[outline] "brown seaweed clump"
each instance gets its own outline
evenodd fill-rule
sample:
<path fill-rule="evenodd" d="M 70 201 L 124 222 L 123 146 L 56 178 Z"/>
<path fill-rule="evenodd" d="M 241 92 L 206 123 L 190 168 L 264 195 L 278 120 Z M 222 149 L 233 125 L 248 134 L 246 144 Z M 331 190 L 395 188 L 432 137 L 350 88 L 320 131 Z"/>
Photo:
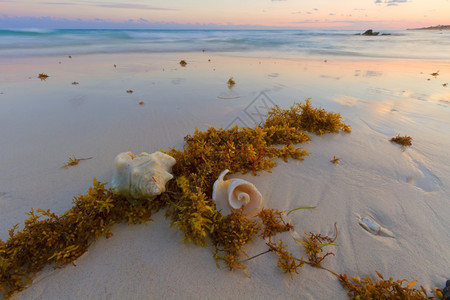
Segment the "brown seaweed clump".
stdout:
<path fill-rule="evenodd" d="M 403 136 L 397 135 L 396 137 L 392 137 L 390 141 L 401 145 L 406 147 L 407 146 L 411 146 L 412 144 L 412 138 L 409 136 Z"/>
<path fill-rule="evenodd" d="M 264 207 L 258 215 L 261 220 L 263 227 L 262 238 L 270 238 L 278 233 L 285 232 L 295 229 L 290 223 L 286 223 L 283 218 L 283 212 L 281 212 L 276 209 L 264 209 Z"/>
<path fill-rule="evenodd" d="M 182 60 L 178 63 L 183 67 L 185 67 L 187 64 L 188 63 L 184 60 Z"/>
<path fill-rule="evenodd" d="M 233 79 L 234 78 L 230 77 L 227 82 L 229 88 L 233 87 L 236 83 Z"/>
<path fill-rule="evenodd" d="M 292 279 L 294 273 L 299 274 L 297 270 L 305 265 L 305 261 L 303 259 L 299 259 L 293 256 L 292 253 L 286 250 L 287 244 L 286 246 L 281 239 L 277 244 L 270 242 L 266 243 L 270 248 L 270 250 L 278 256 L 278 267 L 285 273 L 289 273 Z"/>
<path fill-rule="evenodd" d="M 437 71 L 430 74 L 430 75 L 436 78 L 439 74 L 440 71 L 439 70 Z"/>
<path fill-rule="evenodd" d="M 408 282 L 407 280 L 395 280 L 391 277 L 386 281 L 381 274 L 376 271 L 377 274 L 380 280 L 373 280 L 369 277 L 362 278 L 356 277 L 351 277 L 350 280 L 346 274 L 339 275 L 339 281 L 344 288 L 348 290 L 348 297 L 355 300 L 388 299 L 396 299 L 400 300 L 404 299 L 419 300 L 424 300 L 429 299 L 426 290 L 422 287 L 419 289 L 412 288 L 417 281 Z"/>
<path fill-rule="evenodd" d="M 41 79 L 41 81 L 44 81 L 50 76 L 44 73 L 39 73 L 38 76 L 39 79 Z"/>
<path fill-rule="evenodd" d="M 270 110 L 268 114 L 268 118 L 263 126 L 266 128 L 276 126 L 286 128 L 295 128 L 298 130 L 302 130 L 314 133 L 318 135 L 322 135 L 326 133 L 351 132 L 351 128 L 343 122 L 340 113 L 327 112 L 325 109 L 317 108 L 313 108 L 311 105 L 310 99 L 306 99 L 305 103 L 296 103 L 289 109 L 282 109 L 277 105 Z"/>
<path fill-rule="evenodd" d="M 237 269 L 243 270 L 248 274 L 242 260 L 243 256 L 248 257 L 247 253 L 244 250 L 245 245 L 252 240 L 254 236 L 256 236 L 260 228 L 260 223 L 254 220 L 248 219 L 243 213 L 243 208 L 232 212 L 230 215 L 224 216 L 221 215 L 218 220 L 215 230 L 212 232 L 211 237 L 214 246 L 216 250 L 214 256 L 218 268 L 220 268 L 218 261 L 220 260 L 224 261 L 227 266 L 230 270 Z"/>
<path fill-rule="evenodd" d="M 337 238 L 338 234 L 337 226 L 335 223 L 335 236 L 334 238 L 320 234 L 315 234 L 311 232 L 307 235 L 305 231 L 306 236 L 302 241 L 295 239 L 298 243 L 303 245 L 305 251 L 309 259 L 307 263 L 314 267 L 321 267 L 321 263 L 326 257 L 330 255 L 334 255 L 334 253 L 330 252 L 323 254 L 323 248 L 330 245 L 337 246 L 334 242 Z"/>
<path fill-rule="evenodd" d="M 333 159 L 329 162 L 332 162 L 334 164 L 338 164 L 340 160 L 341 159 L 335 156 L 333 156 Z"/>

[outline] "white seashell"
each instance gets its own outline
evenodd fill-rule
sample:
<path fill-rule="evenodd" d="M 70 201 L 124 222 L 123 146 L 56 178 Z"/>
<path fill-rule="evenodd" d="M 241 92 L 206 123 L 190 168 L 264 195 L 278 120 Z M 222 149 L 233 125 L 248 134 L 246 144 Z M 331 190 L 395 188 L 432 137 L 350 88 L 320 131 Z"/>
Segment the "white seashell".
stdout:
<path fill-rule="evenodd" d="M 112 179 L 112 190 L 116 193 L 126 197 L 131 202 L 135 202 L 139 200 L 151 200 L 165 191 L 166 183 L 173 178 L 172 171 L 172 166 L 177 162 L 174 158 L 162 152 L 157 152 L 150 154 L 144 152 L 137 156 L 130 152 L 123 152 L 116 156 L 114 163 L 115 167 Z"/>
<path fill-rule="evenodd" d="M 381 231 L 381 227 L 379 224 L 369 217 L 362 217 L 359 222 L 362 227 L 373 234 L 378 235 L 379 235 Z"/>
<path fill-rule="evenodd" d="M 249 216 L 254 216 L 258 213 L 262 203 L 262 196 L 253 184 L 247 181 L 237 178 L 224 181 L 223 178 L 230 170 L 224 170 L 214 184 L 212 198 L 216 204 L 216 209 L 221 211 L 222 214 L 227 215 L 231 213 L 231 209 L 239 209 L 244 207 L 243 213 Z"/>

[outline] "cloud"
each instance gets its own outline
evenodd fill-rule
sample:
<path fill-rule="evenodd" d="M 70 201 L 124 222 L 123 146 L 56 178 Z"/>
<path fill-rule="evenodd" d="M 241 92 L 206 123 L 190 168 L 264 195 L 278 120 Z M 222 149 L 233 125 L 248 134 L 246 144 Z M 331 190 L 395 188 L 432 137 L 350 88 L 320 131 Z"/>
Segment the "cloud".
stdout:
<path fill-rule="evenodd" d="M 83 19 L 79 18 L 75 19 L 60 18 L 56 18 L 48 16 L 42 17 L 25 16 L 21 17 L 14 17 L 3 14 L 4 15 L 0 15 L 0 28 L 28 29 L 32 28 L 51 29 L 137 29 L 270 29 L 274 27 L 270 26 L 245 24 L 240 25 L 230 24 L 224 25 L 212 23 L 188 23 L 166 22 L 152 22 L 146 19 L 129 19 L 122 21 L 112 21 L 99 18 L 87 19 Z M 291 28 L 289 27 L 280 27 L 283 28 Z"/>
<path fill-rule="evenodd" d="M 56 2 L 41 2 L 41 4 L 50 5 L 62 5 L 85 6 L 97 7 L 110 8 L 131 9 L 148 10 L 177 10 L 175 9 L 159 7 L 156 7 L 144 4 L 133 4 L 125 2 L 109 2 L 91 1 L 78 1 Z"/>
<path fill-rule="evenodd" d="M 384 21 L 372 21 L 360 19 L 348 19 L 341 20 L 322 20 L 318 22 L 315 20 L 308 19 L 304 20 L 300 20 L 294 23 L 298 24 L 299 26 L 312 28 L 333 29 L 339 28 L 344 29 L 361 30 L 361 28 L 372 28 L 376 27 L 382 29 L 392 28 L 392 24 L 388 20 Z"/>
<path fill-rule="evenodd" d="M 72 3 L 64 2 L 41 2 L 41 4 L 50 5 L 72 5 Z"/>
<path fill-rule="evenodd" d="M 367 70 L 365 74 L 364 73 L 363 77 L 378 77 L 383 75 L 383 73 L 381 72 L 369 70 Z"/>
<path fill-rule="evenodd" d="M 141 9 L 148 10 L 175 10 L 175 9 L 156 7 L 155 7 L 143 4 L 138 4 L 120 3 L 98 3 L 94 4 L 91 4 L 91 6 L 101 7 L 108 8 L 112 8 L 131 9 L 136 9 L 143 10 Z"/>
<path fill-rule="evenodd" d="M 387 5 L 388 6 L 397 6 L 399 2 L 400 3 L 404 3 L 409 1 L 407 0 L 383 0 L 385 1 L 381 0 L 375 0 L 376 5 L 377 4 L 381 4 L 383 3 Z"/>

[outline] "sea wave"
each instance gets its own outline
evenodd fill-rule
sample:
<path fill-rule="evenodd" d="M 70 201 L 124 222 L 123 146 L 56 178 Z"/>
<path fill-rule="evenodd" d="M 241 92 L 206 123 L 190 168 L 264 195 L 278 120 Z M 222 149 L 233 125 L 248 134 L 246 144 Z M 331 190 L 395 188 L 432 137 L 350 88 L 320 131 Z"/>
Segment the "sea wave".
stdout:
<path fill-rule="evenodd" d="M 263 52 L 277 57 L 290 56 L 328 56 L 350 58 L 354 57 L 379 58 L 393 58 L 439 60 L 450 61 L 450 31 L 443 32 L 431 31 L 394 31 L 386 36 L 368 36 L 356 35 L 358 31 L 334 30 L 108 30 L 57 30 L 31 28 L 27 29 L 0 29 L 0 58 L 5 57 L 78 54 L 152 52 L 180 52 L 206 50 L 210 52 L 232 52 L 242 55 L 255 55 Z"/>
<path fill-rule="evenodd" d="M 48 34 L 55 33 L 58 31 L 56 30 L 49 29 L 33 28 L 24 28 L 22 29 L 0 29 L 0 36 L 9 35 L 37 35 L 41 34 L 43 35 Z"/>

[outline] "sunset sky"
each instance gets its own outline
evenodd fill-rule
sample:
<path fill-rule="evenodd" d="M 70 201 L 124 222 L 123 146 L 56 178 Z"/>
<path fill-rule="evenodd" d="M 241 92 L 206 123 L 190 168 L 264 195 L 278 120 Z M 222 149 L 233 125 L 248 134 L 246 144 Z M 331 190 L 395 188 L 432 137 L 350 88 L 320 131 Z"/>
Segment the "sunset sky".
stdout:
<path fill-rule="evenodd" d="M 401 29 L 446 24 L 450 24 L 450 0 L 321 0 L 317 1 L 295 0 L 219 0 L 213 1 L 191 0 L 95 0 L 0 0 L 0 28 L 195 28 L 256 28 L 261 27 L 344 29 L 362 29 L 366 28 L 383 29 Z"/>

